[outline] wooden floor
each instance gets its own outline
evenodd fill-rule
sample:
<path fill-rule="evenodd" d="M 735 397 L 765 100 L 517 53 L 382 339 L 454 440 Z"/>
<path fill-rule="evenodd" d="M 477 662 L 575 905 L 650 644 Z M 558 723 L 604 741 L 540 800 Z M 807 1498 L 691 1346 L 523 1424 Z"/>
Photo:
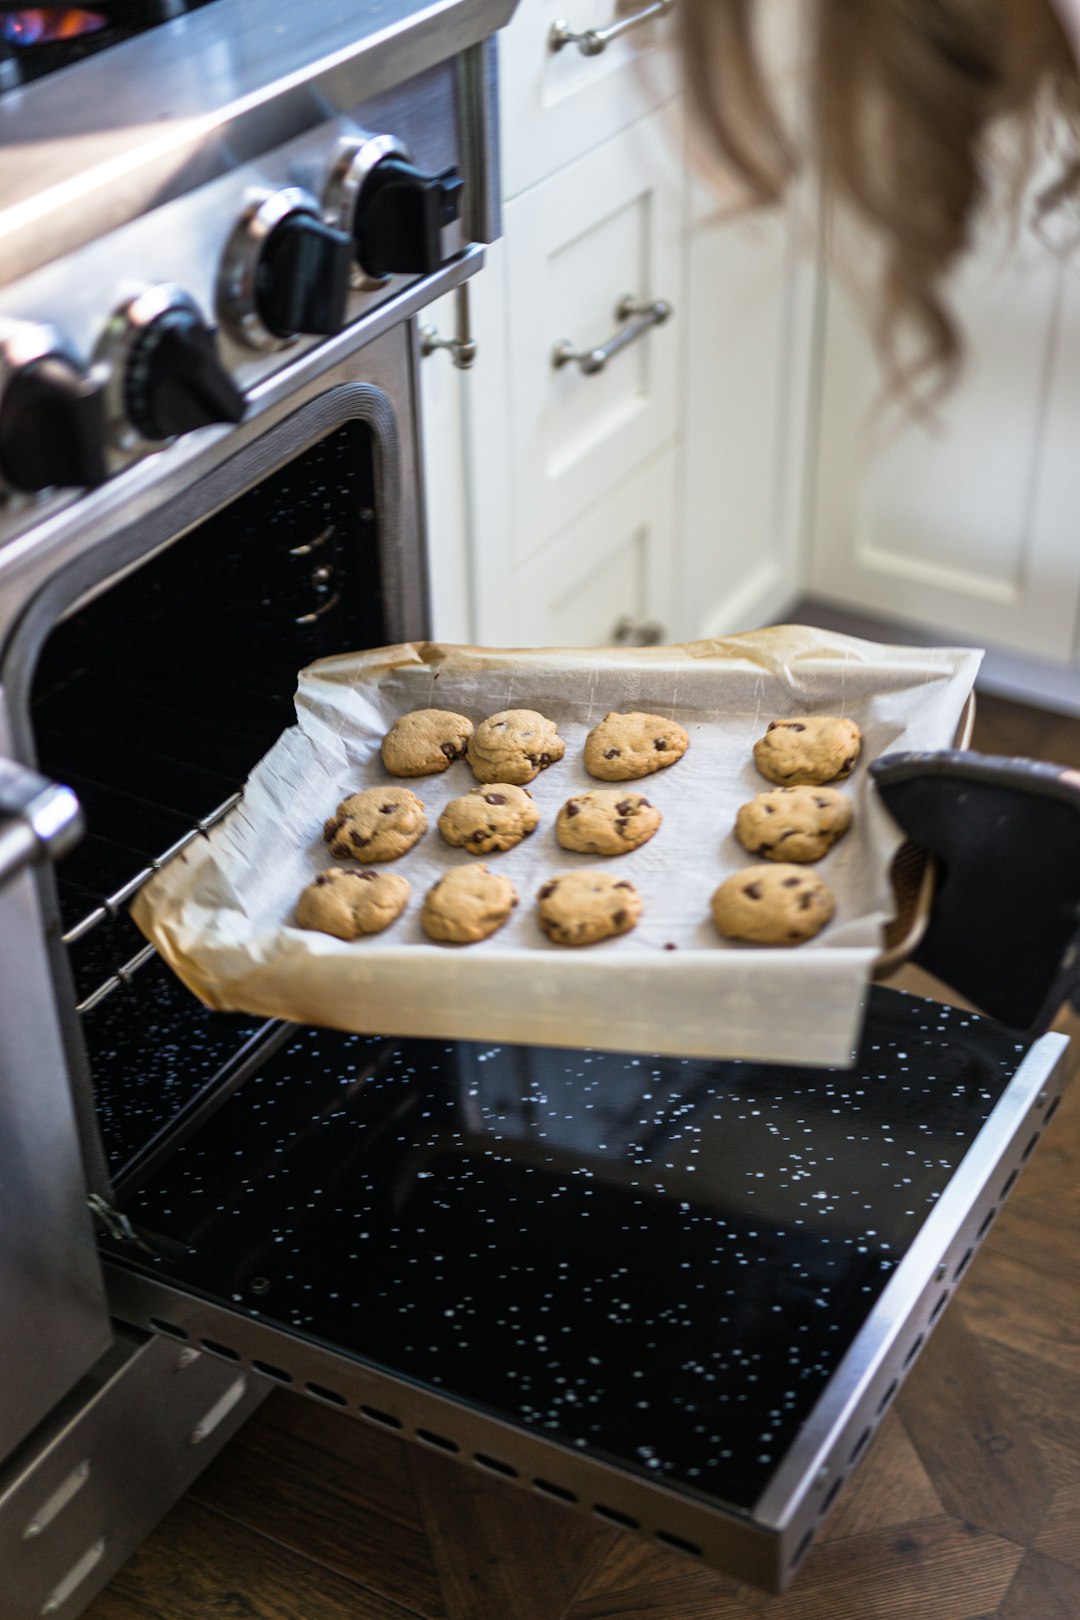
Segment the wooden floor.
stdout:
<path fill-rule="evenodd" d="M 1080 1083 L 1078 1078 L 788 1594 L 774 1600 L 643 1542 L 288 1394 L 275 1394 L 88 1610 L 86 1620 L 483 1620 L 954 1620 L 1079 1620 L 1080 1594 Z M 976 746 L 991 752 L 1052 758 L 1080 767 L 1080 725 L 982 699 Z"/>

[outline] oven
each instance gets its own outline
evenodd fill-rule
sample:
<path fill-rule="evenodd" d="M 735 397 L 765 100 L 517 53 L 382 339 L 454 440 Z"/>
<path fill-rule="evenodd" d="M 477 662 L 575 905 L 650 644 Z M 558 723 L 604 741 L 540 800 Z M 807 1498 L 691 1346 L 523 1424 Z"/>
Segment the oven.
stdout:
<path fill-rule="evenodd" d="M 5 170 L 0 187 L 0 759 L 0 1270 L 5 1391 L 0 1429 L 0 1565 L 12 1573 L 6 1616 L 75 1615 L 269 1388 L 284 1386 L 318 1402 L 778 1591 L 790 1578 L 1058 1103 L 1066 1042 L 1042 1031 L 1076 979 L 1075 917 L 1080 793 L 1063 774 L 951 755 L 883 763 L 878 785 L 897 818 L 939 861 L 942 883 L 922 958 L 999 1020 L 875 987 L 854 1066 L 838 1071 L 346 1035 L 207 1010 L 190 997 L 129 922 L 126 905 L 154 871 L 238 804 L 246 775 L 291 719 L 297 669 L 325 654 L 424 637 L 428 616 L 417 378 L 419 311 L 478 269 L 499 225 L 493 32 L 507 17 L 494 0 L 363 8 L 210 0 L 0 97 Z M 1009 846 L 1004 901 L 988 905 L 985 878 Z"/>

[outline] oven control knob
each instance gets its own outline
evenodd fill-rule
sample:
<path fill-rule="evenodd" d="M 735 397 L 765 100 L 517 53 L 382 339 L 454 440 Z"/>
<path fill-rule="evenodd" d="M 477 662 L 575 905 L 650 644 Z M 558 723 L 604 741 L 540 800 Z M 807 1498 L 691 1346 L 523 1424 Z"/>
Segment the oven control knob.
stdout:
<path fill-rule="evenodd" d="M 218 358 L 215 337 L 193 300 L 178 288 L 153 287 L 126 306 L 119 316 L 124 352 L 119 369 L 123 414 L 146 440 L 163 441 L 212 424 L 238 423 L 244 415 L 245 399 Z"/>
<path fill-rule="evenodd" d="M 368 277 L 377 280 L 393 274 L 431 274 L 445 263 L 442 230 L 459 218 L 463 182 L 455 167 L 429 176 L 414 166 L 405 150 L 387 135 L 345 142 L 331 177 L 327 195 L 328 212 L 352 233 L 357 264 Z"/>
<path fill-rule="evenodd" d="M 0 330 L 0 476 L 14 490 L 31 493 L 51 487 L 96 487 L 107 477 L 104 447 L 105 419 L 102 382 L 68 354 L 60 337 L 51 327 L 19 322 Z"/>
<path fill-rule="evenodd" d="M 299 335 L 334 335 L 344 326 L 351 271 L 352 243 L 349 234 L 324 222 L 316 197 L 301 188 L 286 188 L 258 197 L 241 218 L 225 250 L 219 282 L 218 303 L 221 316 L 238 338 L 256 348 L 274 347 Z"/>

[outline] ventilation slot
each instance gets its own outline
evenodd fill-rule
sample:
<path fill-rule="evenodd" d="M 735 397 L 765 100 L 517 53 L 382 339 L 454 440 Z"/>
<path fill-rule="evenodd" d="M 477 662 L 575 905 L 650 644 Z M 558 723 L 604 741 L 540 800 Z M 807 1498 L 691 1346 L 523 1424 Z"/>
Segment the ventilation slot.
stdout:
<path fill-rule="evenodd" d="M 342 1407 L 348 1405 L 345 1397 L 333 1390 L 315 1383 L 307 1382 L 304 1387 L 308 1393 L 326 1402 Z"/>
<path fill-rule="evenodd" d="M 981 1240 L 989 1228 L 997 1212 L 997 1207 L 993 1206 L 986 1215 L 976 1235 L 976 1241 Z"/>
<path fill-rule="evenodd" d="M 262 1361 L 252 1359 L 251 1364 L 252 1370 L 285 1384 L 293 1383 L 293 1377 L 288 1371 Z"/>
<path fill-rule="evenodd" d="M 532 1482 L 534 1488 L 540 1492 L 567 1503 L 578 1503 L 578 1496 L 571 1491 L 541 1478 L 534 1478 Z"/>
<path fill-rule="evenodd" d="M 813 1538 L 813 1530 L 812 1528 L 807 1531 L 791 1559 L 789 1567 L 793 1567 L 800 1562 L 808 1548 Z"/>
<path fill-rule="evenodd" d="M 474 1453 L 474 1461 L 481 1467 L 506 1477 L 513 1478 L 518 1477 L 518 1470 L 511 1465 L 487 1454 Z"/>
<path fill-rule="evenodd" d="M 635 1530 L 640 1528 L 640 1523 L 636 1518 L 601 1504 L 593 1504 L 593 1511 L 597 1516 L 606 1521 L 622 1527 Z"/>
<path fill-rule="evenodd" d="M 1025 1147 L 1022 1155 L 1021 1162 L 1026 1162 L 1030 1156 L 1038 1142 L 1042 1130 L 1035 1132 Z"/>
<path fill-rule="evenodd" d="M 898 1380 L 894 1379 L 889 1386 L 882 1397 L 877 1410 L 879 1416 L 889 1404 L 895 1395 L 898 1388 Z"/>
<path fill-rule="evenodd" d="M 457 1453 L 461 1450 L 456 1442 L 446 1437 L 427 1430 L 417 1428 L 415 1432 L 417 1438 L 430 1445 L 451 1453 Z"/>
<path fill-rule="evenodd" d="M 202 1348 L 212 1354 L 234 1362 L 239 1362 L 241 1358 L 234 1349 L 211 1340 L 205 1338 L 200 1340 Z"/>
<path fill-rule="evenodd" d="M 668 1547 L 687 1554 L 698 1557 L 704 1556 L 700 1546 L 683 1538 L 662 1530 L 658 1530 L 654 1532 L 656 1540 Z"/>
<path fill-rule="evenodd" d="M 149 1324 L 155 1331 L 178 1340 L 187 1340 L 189 1336 L 187 1330 L 178 1325 L 160 1318 L 150 1317 Z"/>
<path fill-rule="evenodd" d="M 911 1346 L 904 1360 L 903 1364 L 905 1368 L 911 1364 L 917 1355 L 924 1342 L 924 1335 L 921 1333 Z"/>
<path fill-rule="evenodd" d="M 958 1264 L 954 1273 L 954 1281 L 958 1280 L 962 1275 L 966 1269 L 973 1255 L 973 1248 L 969 1248 L 963 1256 Z"/>
<path fill-rule="evenodd" d="M 842 1475 L 835 1479 L 822 1503 L 819 1511 L 822 1516 L 826 1514 L 836 1499 L 844 1480 L 844 1476 Z"/>
<path fill-rule="evenodd" d="M 359 1409 L 362 1415 L 375 1422 L 395 1430 L 401 1430 L 403 1426 L 402 1422 L 397 1417 L 367 1405 L 361 1405 Z"/>
<path fill-rule="evenodd" d="M 864 1450 L 869 1441 L 872 1432 L 869 1425 L 863 1432 L 856 1443 L 849 1457 L 849 1466 L 854 1463 Z"/>
<path fill-rule="evenodd" d="M 1008 1178 L 1001 1190 L 999 1197 L 999 1201 L 1003 1201 L 1008 1195 L 1017 1180 L 1018 1174 L 1018 1169 L 1014 1169 Z"/>
<path fill-rule="evenodd" d="M 1054 1099 L 1050 1105 L 1044 1117 L 1044 1128 L 1054 1116 L 1058 1109 L 1063 1096 L 1059 1093 Z"/>
<path fill-rule="evenodd" d="M 930 1316 L 929 1320 L 932 1325 L 941 1313 L 949 1297 L 948 1290 L 942 1292 L 937 1301 Z"/>

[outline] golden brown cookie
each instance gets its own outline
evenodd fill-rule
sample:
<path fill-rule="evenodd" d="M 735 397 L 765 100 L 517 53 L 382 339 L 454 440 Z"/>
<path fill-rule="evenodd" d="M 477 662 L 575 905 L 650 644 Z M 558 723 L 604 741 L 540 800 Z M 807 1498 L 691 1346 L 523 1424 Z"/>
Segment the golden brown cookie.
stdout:
<path fill-rule="evenodd" d="M 558 736 L 556 724 L 534 710 L 515 709 L 496 713 L 480 723 L 468 743 L 467 757 L 475 775 L 482 782 L 503 782 L 522 786 L 533 780 L 541 770 L 562 759 L 566 743 Z"/>
<path fill-rule="evenodd" d="M 440 942 L 474 943 L 489 937 L 505 924 L 519 900 L 513 884 L 503 875 L 490 872 L 486 865 L 471 865 L 454 868 L 437 881 L 426 894 L 422 914 L 422 925 L 429 937 Z"/>
<path fill-rule="evenodd" d="M 466 747 L 474 729 L 471 721 L 455 712 L 433 709 L 421 709 L 406 714 L 397 719 L 382 740 L 381 757 L 386 770 L 393 775 L 407 778 L 442 772 L 454 761 L 465 757 Z"/>
<path fill-rule="evenodd" d="M 319 874 L 302 892 L 296 907 L 296 922 L 300 928 L 324 932 L 346 941 L 377 933 L 390 926 L 404 911 L 410 895 L 410 883 L 398 873 L 348 870 L 331 868 Z"/>
<path fill-rule="evenodd" d="M 818 861 L 848 831 L 852 820 L 852 806 L 845 794 L 835 788 L 812 786 L 792 786 L 762 792 L 738 809 L 735 826 L 736 839 L 749 853 L 766 856 L 769 860 L 803 863 Z"/>
<path fill-rule="evenodd" d="M 409 789 L 393 786 L 367 789 L 352 795 L 340 803 L 334 816 L 324 824 L 324 837 L 336 859 L 353 858 L 365 863 L 396 859 L 412 848 L 426 832 L 427 819 L 423 803 Z"/>
<path fill-rule="evenodd" d="M 621 713 L 610 712 L 587 735 L 584 750 L 584 764 L 590 775 L 603 780 L 620 781 L 643 777 L 673 764 L 684 755 L 689 745 L 688 733 L 674 721 L 644 712 Z"/>
<path fill-rule="evenodd" d="M 481 785 L 448 802 L 439 818 L 438 827 L 446 842 L 455 847 L 463 847 L 472 854 L 484 854 L 512 849 L 535 830 L 540 818 L 538 808 L 527 789 L 513 784 L 495 782 Z"/>
<path fill-rule="evenodd" d="M 770 722 L 765 735 L 754 744 L 754 761 L 760 773 L 768 779 L 781 785 L 823 784 L 849 776 L 859 756 L 862 732 L 851 718 L 828 716 L 800 716 Z"/>
<path fill-rule="evenodd" d="M 730 877 L 717 888 L 710 903 L 717 930 L 726 938 L 770 945 L 792 945 L 804 942 L 817 934 L 832 917 L 835 905 L 831 892 L 817 875 L 800 866 L 784 864 L 750 866 Z"/>
<path fill-rule="evenodd" d="M 556 838 L 564 849 L 592 854 L 616 855 L 636 849 L 653 837 L 662 822 L 661 812 L 640 794 L 621 789 L 586 791 L 569 799 L 559 811 L 556 826 Z"/>
<path fill-rule="evenodd" d="M 641 897 L 633 884 L 611 872 L 597 869 L 587 869 L 559 875 L 544 882 L 537 895 L 540 927 L 551 940 L 561 945 L 582 946 L 628 932 L 635 927 L 642 913 Z"/>

